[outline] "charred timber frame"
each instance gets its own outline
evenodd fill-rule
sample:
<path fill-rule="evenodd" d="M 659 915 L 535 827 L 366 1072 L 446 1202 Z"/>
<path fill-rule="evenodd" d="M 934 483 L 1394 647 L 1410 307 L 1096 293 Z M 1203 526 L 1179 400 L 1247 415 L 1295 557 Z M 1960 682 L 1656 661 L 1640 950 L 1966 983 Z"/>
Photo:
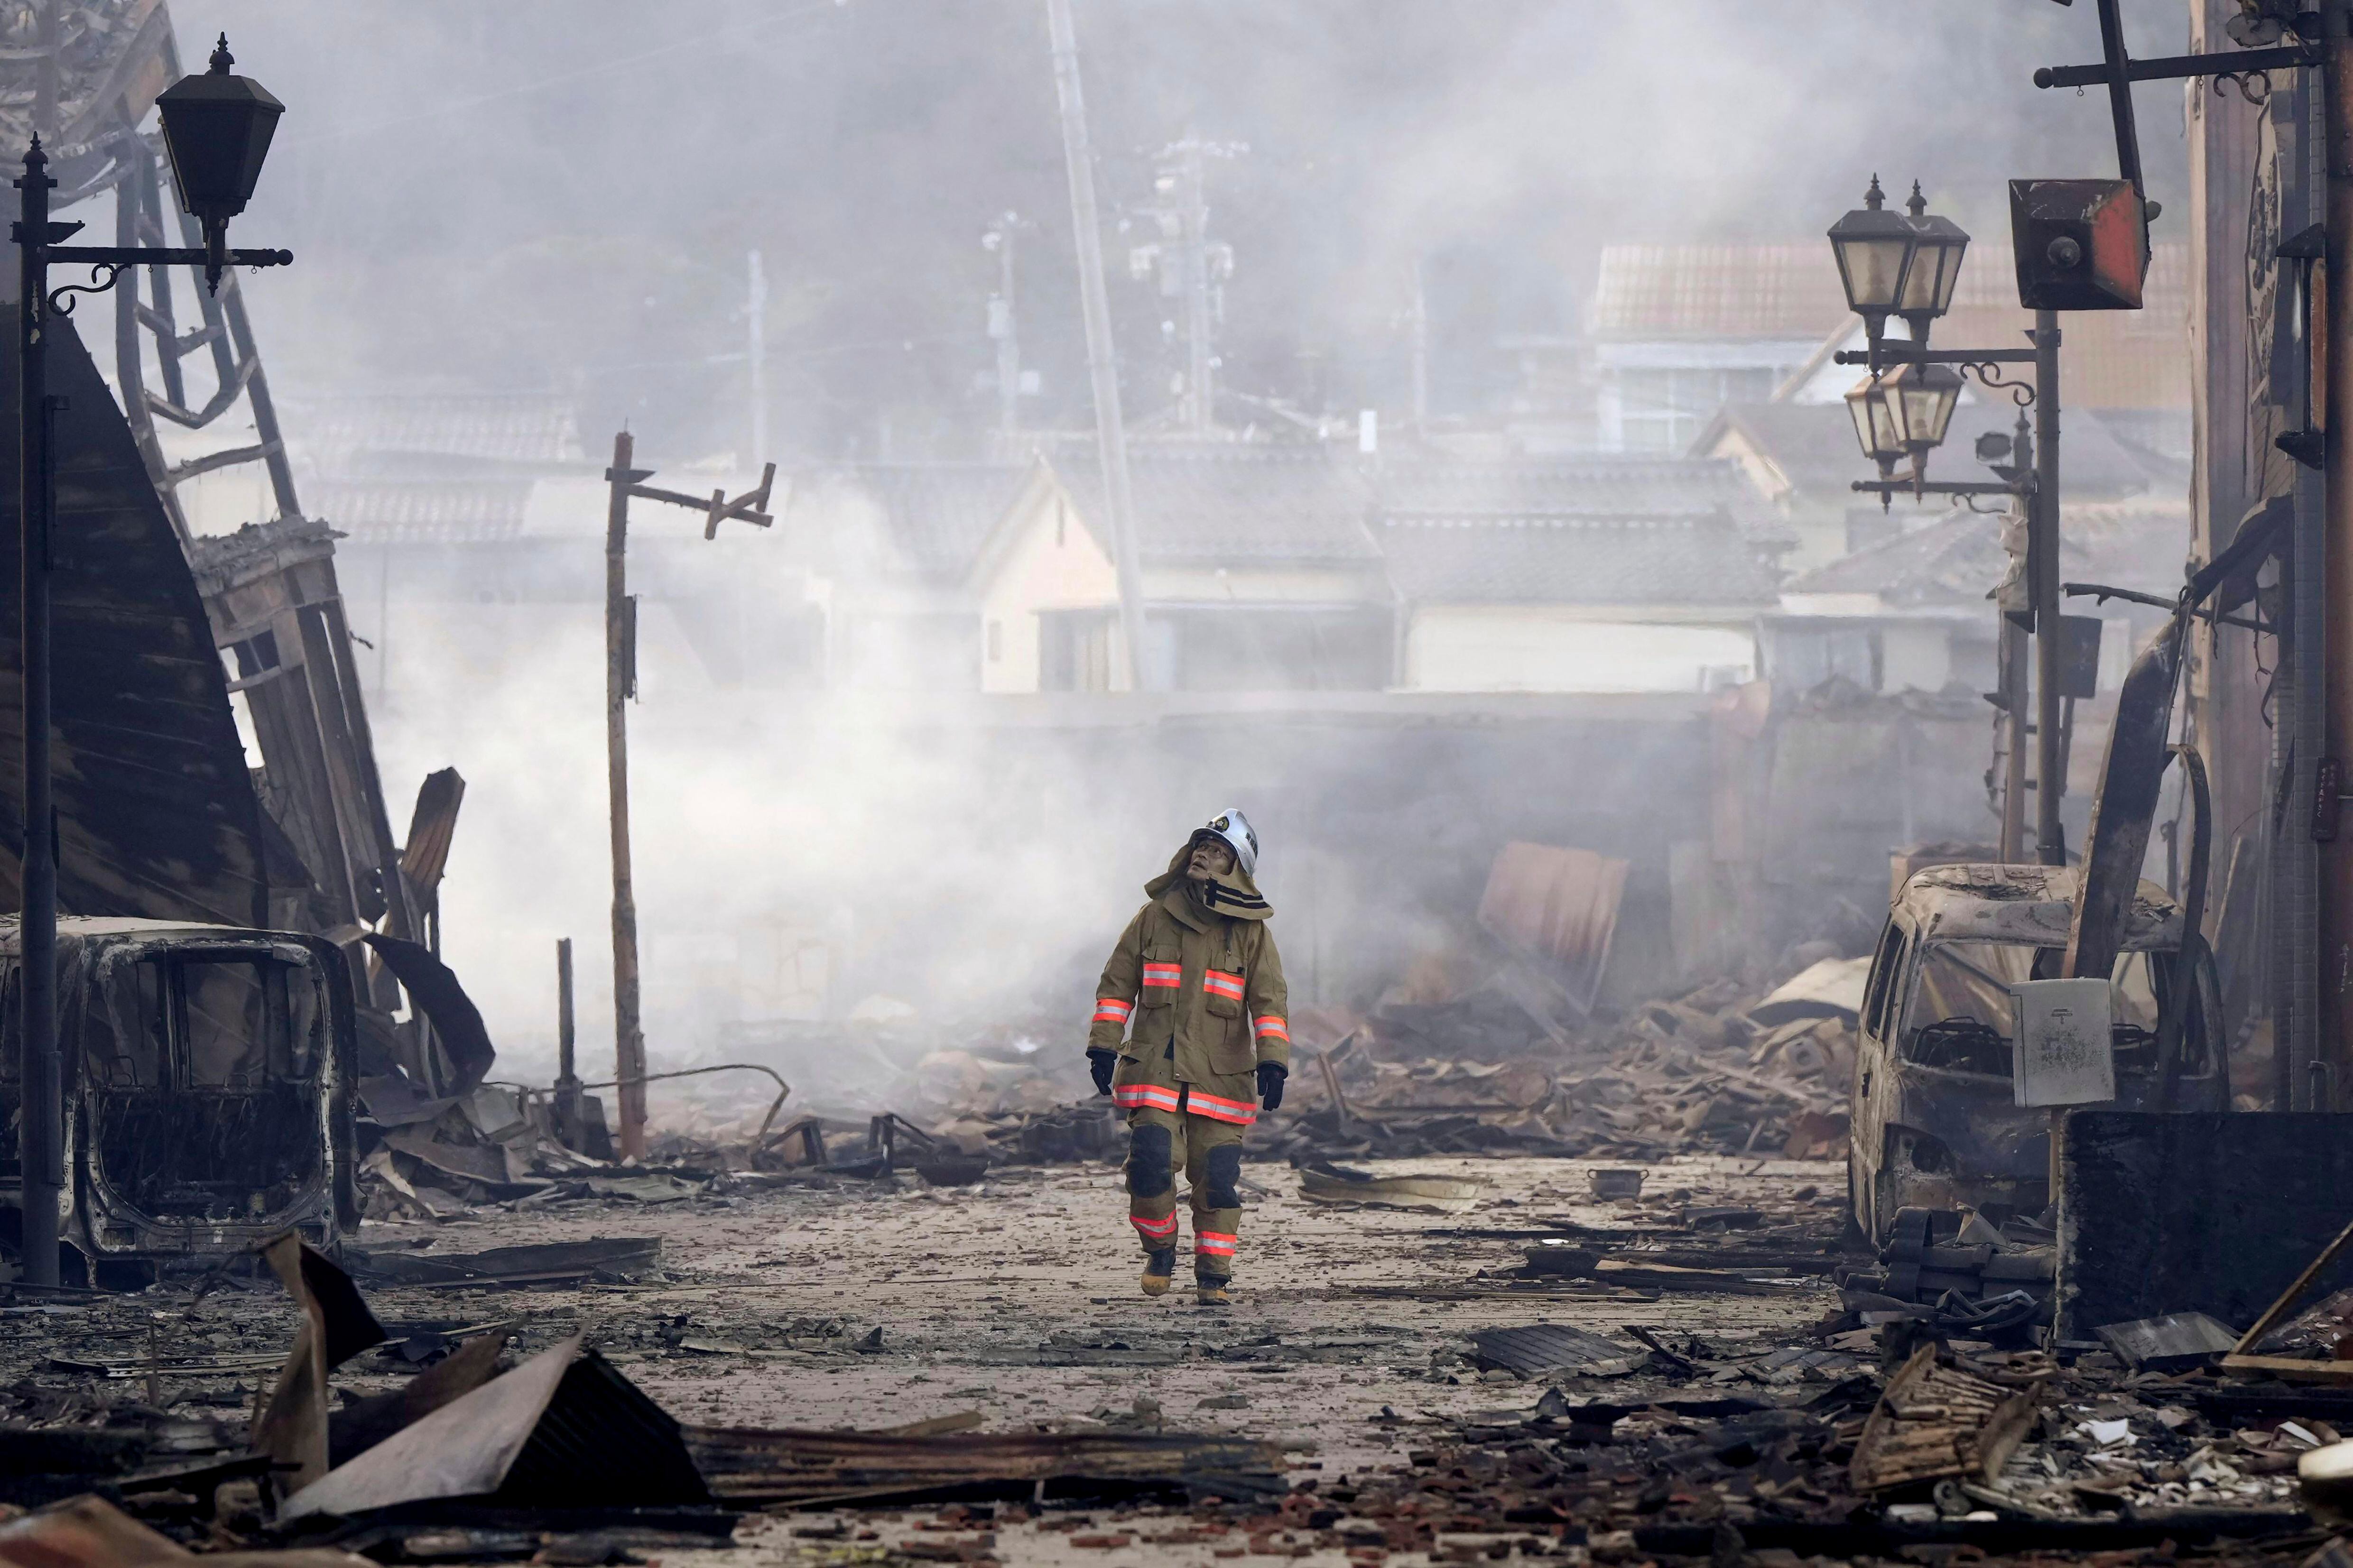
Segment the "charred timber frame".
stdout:
<path fill-rule="evenodd" d="M 175 200 L 161 146 L 136 129 L 160 89 L 183 74 L 167 7 L 159 0 L 146 0 L 108 82 L 60 132 L 69 153 L 63 202 L 114 195 L 115 247 L 52 247 L 51 259 L 85 263 L 112 293 L 115 384 L 150 479 L 196 573 L 219 652 L 232 664 L 231 692 L 243 691 L 261 755 L 256 782 L 265 811 L 298 853 L 307 874 L 272 890 L 272 922 L 331 936 L 352 956 L 355 994 L 364 1007 L 383 1015 L 399 1007 L 398 987 L 356 942 L 361 927 L 380 922 L 386 933 L 422 942 L 426 924 L 418 893 L 402 878 L 332 557 L 332 531 L 303 513 L 269 386 L 235 271 L 224 272 L 216 289 L 192 288 L 194 322 L 184 330 L 172 268 L 204 263 L 202 226 Z M 258 462 L 267 474 L 275 517 L 229 536 L 200 537 L 192 531 L 181 487 L 198 477 Z M 244 414 L 258 438 L 173 463 L 164 453 L 163 426 L 204 431 Z M 428 1082 L 437 1079 L 433 1054 L 420 1039 L 408 1041 Z M 231 264 L 282 260 L 282 253 L 231 253 Z"/>

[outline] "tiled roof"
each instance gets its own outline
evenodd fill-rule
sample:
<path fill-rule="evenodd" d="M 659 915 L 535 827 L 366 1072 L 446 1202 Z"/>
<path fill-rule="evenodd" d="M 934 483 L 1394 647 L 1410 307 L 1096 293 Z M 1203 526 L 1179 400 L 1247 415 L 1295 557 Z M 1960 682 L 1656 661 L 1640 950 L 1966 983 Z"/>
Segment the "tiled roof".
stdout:
<path fill-rule="evenodd" d="M 1558 518 L 1683 517 L 1724 514 L 1741 523 L 1764 523 L 1763 506 L 1735 462 L 1708 458 L 1580 455 L 1561 458 L 1487 462 L 1400 462 L 1383 468 L 1373 480 L 1377 506 L 1383 513 L 1414 513 L 1471 519 L 1507 516 Z"/>
<path fill-rule="evenodd" d="M 578 464 L 586 461 L 572 399 L 558 394 L 364 394 L 281 398 L 289 425 L 309 465 L 329 474 L 345 474 L 374 458 L 432 456 L 491 463 L 533 465 Z"/>
<path fill-rule="evenodd" d="M 1409 602 L 1523 604 L 1707 605 L 1735 609 L 1768 607 L 1777 596 L 1776 574 L 1737 525 L 1721 515 L 1632 518 L 1542 516 L 1477 520 L 1386 516 L 1373 529 L 1396 587 Z"/>
<path fill-rule="evenodd" d="M 2001 548 L 1999 516 L 1964 511 L 1833 561 L 1785 584 L 1791 595 L 1873 594 L 1893 606 L 1989 606 L 1986 596 L 2007 571 L 2008 557 Z M 2147 497 L 2113 502 L 2063 506 L 2061 522 L 2061 574 L 2063 581 L 2091 582 L 2168 595 L 2179 588 L 2189 540 L 2187 500 Z M 2069 604 L 2070 613 L 2089 613 L 2087 600 Z"/>
<path fill-rule="evenodd" d="M 1799 244 L 1754 245 L 1615 245 L 1603 249 L 1590 328 L 1599 341 L 1820 339 L 1850 317 L 1828 240 L 1817 239 Z"/>
<path fill-rule="evenodd" d="M 1019 490 L 1029 470 L 1026 465 L 975 462 L 841 464 L 792 474 L 787 515 L 807 521 L 845 504 L 867 506 L 879 520 L 887 568 L 926 575 L 954 576 L 965 571 Z"/>
<path fill-rule="evenodd" d="M 530 478 L 489 479 L 444 481 L 312 481 L 303 488 L 304 503 L 312 514 L 360 543 L 491 542 L 519 538 L 533 481 Z"/>
<path fill-rule="evenodd" d="M 1141 560 L 1157 563 L 1319 563 L 1367 561 L 1377 554 L 1365 534 L 1364 518 L 1373 494 L 1352 453 L 1336 454 L 1323 447 L 1228 447 L 1134 449 L 1129 461 Z M 1103 518 L 1100 467 L 1086 458 L 1065 458 L 1055 468 L 1088 520 Z"/>

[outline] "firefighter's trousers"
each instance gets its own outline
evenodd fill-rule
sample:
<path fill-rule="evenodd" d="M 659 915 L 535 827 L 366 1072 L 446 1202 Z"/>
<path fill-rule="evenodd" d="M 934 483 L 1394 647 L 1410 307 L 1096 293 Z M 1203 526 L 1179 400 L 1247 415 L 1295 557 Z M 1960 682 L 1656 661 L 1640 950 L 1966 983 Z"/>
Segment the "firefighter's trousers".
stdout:
<path fill-rule="evenodd" d="M 1232 1276 L 1241 1204 L 1238 1190 L 1243 1128 L 1230 1110 L 1207 1115 L 1190 1109 L 1190 1084 L 1175 1089 L 1176 1110 L 1156 1103 L 1131 1104 L 1127 1111 L 1131 1138 L 1126 1171 L 1131 1220 L 1146 1254 L 1172 1248 L 1176 1246 L 1176 1170 L 1179 1154 L 1190 1184 L 1196 1277 L 1220 1279 Z"/>

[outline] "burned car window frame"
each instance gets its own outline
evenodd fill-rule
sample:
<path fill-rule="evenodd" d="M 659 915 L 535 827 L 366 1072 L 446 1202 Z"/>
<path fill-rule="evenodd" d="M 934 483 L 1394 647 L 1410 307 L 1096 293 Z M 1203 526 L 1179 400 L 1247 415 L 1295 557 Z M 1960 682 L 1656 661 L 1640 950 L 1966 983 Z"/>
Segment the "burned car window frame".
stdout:
<path fill-rule="evenodd" d="M 2045 956 L 2058 951 L 2042 944 L 2002 942 L 1975 935 L 1939 938 L 1934 933 L 1905 943 L 1898 983 L 1888 990 L 1900 995 L 1868 1031 L 1908 1068 L 2008 1081 L 2010 1069 L 1991 1072 L 1926 1059 L 1919 1052 L 1919 1036 L 1957 1016 L 1922 1023 L 1913 1021 L 1931 959 L 1941 959 L 2005 990 L 2019 982 L 2004 980 L 1953 949 L 1983 947 L 2033 953 L 2027 973 L 2039 978 L 2049 964 Z M 2138 959 L 2145 977 L 2149 1012 L 2147 1025 L 2117 1025 L 2141 1037 L 2117 1045 L 2117 1071 L 2145 1077 L 2157 1071 L 2157 1049 L 2163 1020 L 2180 991 L 2181 952 L 2166 946 L 2127 945 L 2116 956 L 2119 969 Z M 2181 1000 L 2184 1009 L 2178 1075 L 2184 1079 L 2203 1079 L 2218 1070 L 2203 975 L 2196 973 Z M 2000 1038 L 2006 1057 L 2014 1036 L 2014 1017 L 2007 1026 L 1984 1026 Z M 2111 990 L 2129 984 L 2111 974 Z"/>
<path fill-rule="evenodd" d="M 123 1084 L 110 1078 L 99 1080 L 101 1086 L 198 1094 L 250 1094 L 280 1083 L 301 1086 L 315 1082 L 322 1066 L 331 1010 L 324 979 L 308 951 L 278 943 L 223 944 L 109 952 L 101 955 L 83 1002 L 80 1048 L 86 1072 L 94 1068 L 92 1026 L 111 1032 L 118 1045 L 127 1038 L 146 1038 L 154 1020 L 163 1023 L 162 1037 L 154 1042 L 158 1068 L 153 1079 Z M 186 971 L 191 965 L 250 964 L 260 977 L 263 1009 L 260 1023 L 265 1056 L 259 1075 L 233 1081 L 206 1081 L 195 1071 Z M 311 1000 L 299 1020 L 293 1005 L 296 972 L 305 978 Z M 276 1046 L 281 1019 L 293 1049 L 281 1058 Z M 148 976 L 161 981 L 151 1016 Z M 121 1013 L 127 988 L 135 1016 L 126 1020 Z M 298 1022 L 303 1040 L 291 1042 Z M 122 972 L 127 965 L 135 973 L 126 979 Z"/>

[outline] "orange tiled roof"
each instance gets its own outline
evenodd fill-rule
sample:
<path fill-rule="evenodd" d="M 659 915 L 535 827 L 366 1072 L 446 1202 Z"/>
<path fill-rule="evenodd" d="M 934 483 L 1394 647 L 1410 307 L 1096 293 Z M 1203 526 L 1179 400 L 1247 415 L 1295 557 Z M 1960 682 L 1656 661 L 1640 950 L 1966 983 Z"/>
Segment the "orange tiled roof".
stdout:
<path fill-rule="evenodd" d="M 1592 314 L 1592 333 L 1603 342 L 1821 339 L 1851 321 L 1828 242 L 1818 239 L 1793 244 L 1615 246 L 1604 249 Z M 2189 258 L 2186 244 L 2154 246 L 2142 311 L 2070 312 L 2063 321 L 2062 406 L 2184 410 L 2189 405 Z M 1963 264 L 1953 308 L 1933 332 L 1936 346 L 2019 347 L 2033 318 L 2019 306 L 2006 236 L 1975 243 Z"/>

